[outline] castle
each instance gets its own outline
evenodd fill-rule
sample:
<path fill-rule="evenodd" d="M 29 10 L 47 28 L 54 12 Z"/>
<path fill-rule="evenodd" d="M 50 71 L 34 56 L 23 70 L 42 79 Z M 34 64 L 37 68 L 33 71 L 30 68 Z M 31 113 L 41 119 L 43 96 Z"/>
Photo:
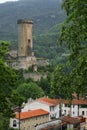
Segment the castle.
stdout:
<path fill-rule="evenodd" d="M 27 70 L 29 67 L 33 67 L 31 68 L 35 71 L 37 71 L 37 64 L 36 57 L 34 55 L 33 47 L 32 32 L 33 22 L 25 19 L 21 19 L 17 21 L 18 27 L 18 47 L 17 52 L 13 51 L 11 51 L 8 53 L 7 60 L 7 64 L 11 67 L 18 70 L 19 69 L 23 69 Z"/>

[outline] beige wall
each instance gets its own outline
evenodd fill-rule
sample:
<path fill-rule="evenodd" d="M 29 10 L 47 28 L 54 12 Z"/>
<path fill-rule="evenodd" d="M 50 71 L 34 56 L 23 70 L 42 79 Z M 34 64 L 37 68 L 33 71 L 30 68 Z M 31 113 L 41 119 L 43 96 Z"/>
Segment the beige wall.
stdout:
<path fill-rule="evenodd" d="M 27 119 L 21 120 L 21 130 L 36 130 L 36 129 L 35 125 L 38 124 L 44 123 L 48 121 L 49 121 L 49 115 L 41 115 L 43 116 L 34 117 Z"/>

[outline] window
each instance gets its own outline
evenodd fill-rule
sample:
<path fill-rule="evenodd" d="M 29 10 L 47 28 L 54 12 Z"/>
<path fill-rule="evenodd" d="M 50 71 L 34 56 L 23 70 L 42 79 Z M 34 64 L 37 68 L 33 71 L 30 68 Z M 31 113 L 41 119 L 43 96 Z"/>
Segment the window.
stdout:
<path fill-rule="evenodd" d="M 66 114 L 66 110 L 64 110 L 64 114 Z"/>
<path fill-rule="evenodd" d="M 28 39 L 28 43 L 30 43 L 30 39 Z"/>
<path fill-rule="evenodd" d="M 52 105 L 50 108 L 50 111 L 54 111 L 54 107 Z"/>
<path fill-rule="evenodd" d="M 16 120 L 13 120 L 13 127 L 16 127 L 17 125 Z"/>
<path fill-rule="evenodd" d="M 67 104 L 65 104 L 65 107 L 67 107 Z"/>
<path fill-rule="evenodd" d="M 81 108 L 87 108 L 87 105 L 81 105 Z"/>
<path fill-rule="evenodd" d="M 71 107 L 70 103 L 69 105 L 68 103 L 68 107 Z"/>
<path fill-rule="evenodd" d="M 84 111 L 82 111 L 82 115 L 84 115 Z"/>

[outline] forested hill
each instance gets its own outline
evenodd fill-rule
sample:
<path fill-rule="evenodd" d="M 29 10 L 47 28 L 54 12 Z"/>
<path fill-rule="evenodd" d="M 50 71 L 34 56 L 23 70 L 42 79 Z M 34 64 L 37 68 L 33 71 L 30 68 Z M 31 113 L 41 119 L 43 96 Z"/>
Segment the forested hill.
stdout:
<path fill-rule="evenodd" d="M 63 21 L 65 16 L 63 10 L 61 8 L 61 1 L 63 0 L 18 0 L 20 1 L 13 2 L 9 2 L 2 4 L 0 4 L 0 40 L 9 40 L 15 42 L 13 41 L 17 40 L 17 21 L 18 19 L 22 19 L 24 18 L 33 20 L 34 24 L 33 29 L 33 35 L 36 35 L 41 34 L 46 32 L 56 24 L 57 24 Z"/>
<path fill-rule="evenodd" d="M 64 49 L 59 47 L 57 47 L 57 43 L 58 35 L 60 24 L 65 18 L 65 14 L 61 7 L 62 3 L 62 0 L 18 0 L 20 1 L 13 2 L 9 2 L 2 4 L 0 4 L 0 40 L 4 40 L 12 42 L 11 43 L 11 49 L 17 49 L 17 43 L 18 35 L 17 30 L 18 32 L 17 20 L 20 19 L 28 19 L 32 20 L 34 24 L 33 27 L 33 36 L 34 46 L 35 56 L 38 57 L 42 57 L 48 59 L 50 59 L 55 65 L 56 63 L 54 62 L 62 62 L 65 60 L 65 56 L 63 59 L 62 54 L 62 52 L 65 53 Z"/>

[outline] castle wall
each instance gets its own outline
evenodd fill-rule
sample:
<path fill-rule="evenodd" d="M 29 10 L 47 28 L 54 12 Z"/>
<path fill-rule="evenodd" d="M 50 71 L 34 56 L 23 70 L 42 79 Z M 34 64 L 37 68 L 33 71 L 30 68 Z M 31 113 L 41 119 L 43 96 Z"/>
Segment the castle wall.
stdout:
<path fill-rule="evenodd" d="M 40 81 L 42 77 L 43 78 L 46 78 L 47 76 L 47 74 L 43 74 L 35 73 L 25 73 L 27 72 L 23 73 L 23 77 L 26 79 L 31 78 L 35 81 Z"/>

